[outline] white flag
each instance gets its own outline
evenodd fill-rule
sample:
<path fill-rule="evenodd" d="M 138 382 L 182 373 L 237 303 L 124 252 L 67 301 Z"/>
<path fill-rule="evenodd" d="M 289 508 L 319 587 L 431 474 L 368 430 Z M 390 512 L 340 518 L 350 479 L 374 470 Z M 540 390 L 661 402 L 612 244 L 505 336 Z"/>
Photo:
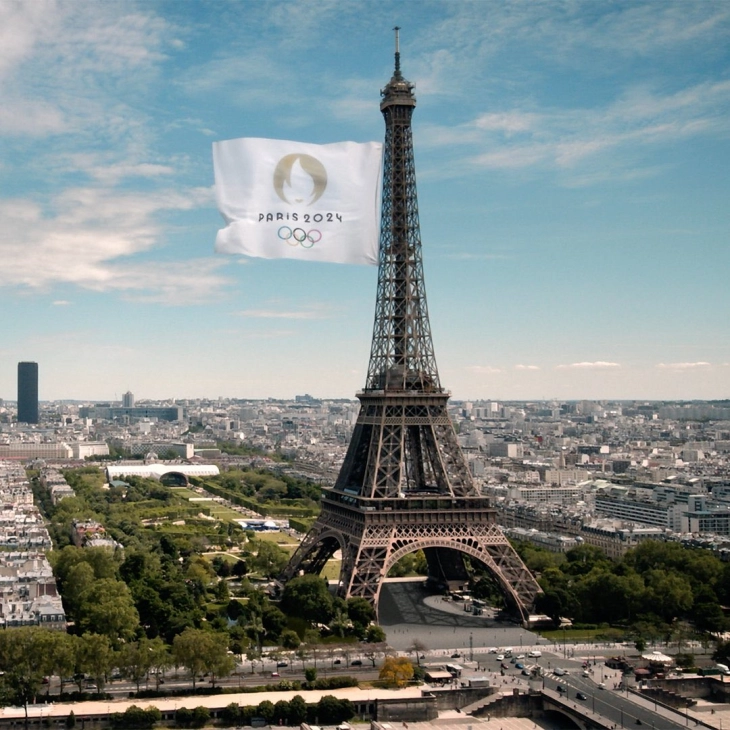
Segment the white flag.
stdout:
<path fill-rule="evenodd" d="M 321 145 L 257 138 L 242 138 L 213 143 L 213 154 L 217 203 L 227 225 L 217 233 L 215 248 L 217 252 L 269 258 L 290 258 L 341 263 L 378 264 L 379 197 L 382 145 L 374 142 L 361 144 L 349 142 Z"/>

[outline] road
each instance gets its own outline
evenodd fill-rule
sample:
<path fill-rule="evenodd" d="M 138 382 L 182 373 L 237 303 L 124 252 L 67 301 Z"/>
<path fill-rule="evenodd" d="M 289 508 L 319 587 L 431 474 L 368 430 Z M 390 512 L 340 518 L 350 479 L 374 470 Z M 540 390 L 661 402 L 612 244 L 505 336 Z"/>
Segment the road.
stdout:
<path fill-rule="evenodd" d="M 557 691 L 559 686 L 563 688 L 561 695 L 575 706 L 580 705 L 608 719 L 619 728 L 627 728 L 641 726 L 655 730 L 686 730 L 686 723 L 672 719 L 668 713 L 659 714 L 650 708 L 634 702 L 618 690 L 599 689 L 595 682 L 586 678 L 569 675 L 559 678 L 548 676 L 544 677 L 544 688 Z M 586 697 L 585 701 L 578 699 L 577 692 L 582 692 Z"/>

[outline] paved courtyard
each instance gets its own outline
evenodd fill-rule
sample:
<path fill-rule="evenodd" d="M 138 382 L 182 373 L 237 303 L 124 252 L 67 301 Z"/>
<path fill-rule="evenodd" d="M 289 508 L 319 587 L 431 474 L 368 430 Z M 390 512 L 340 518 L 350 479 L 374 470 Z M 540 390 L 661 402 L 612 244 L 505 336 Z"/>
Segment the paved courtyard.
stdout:
<path fill-rule="evenodd" d="M 518 624 L 498 622 L 489 617 L 478 617 L 464 611 L 462 606 L 443 601 L 440 596 L 433 596 L 423 588 L 423 578 L 412 581 L 389 581 L 384 584 L 381 593 L 379 609 L 379 620 L 386 632 L 389 645 L 401 651 L 406 651 L 415 639 L 422 641 L 430 650 L 457 650 L 468 653 L 471 644 L 475 649 L 503 646 L 528 647 L 538 643 L 539 636 L 522 628 Z"/>

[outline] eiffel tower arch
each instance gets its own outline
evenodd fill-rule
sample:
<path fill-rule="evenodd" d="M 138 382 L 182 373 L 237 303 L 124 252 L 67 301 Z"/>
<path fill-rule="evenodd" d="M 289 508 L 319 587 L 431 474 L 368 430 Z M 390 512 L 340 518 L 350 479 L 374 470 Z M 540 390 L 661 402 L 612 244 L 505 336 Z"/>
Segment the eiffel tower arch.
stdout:
<path fill-rule="evenodd" d="M 385 134 L 378 281 L 372 344 L 366 386 L 357 396 L 362 404 L 346 456 L 334 487 L 322 490 L 322 511 L 280 577 L 282 584 L 301 573 L 319 574 L 328 560 L 339 551 L 343 557 L 337 591 L 343 598 L 362 596 L 377 609 L 382 583 L 391 567 L 406 554 L 423 549 L 428 562 L 430 579 L 439 583 L 466 579 L 464 555 L 486 567 L 500 587 L 510 608 L 525 622 L 540 588 L 496 524 L 496 512 L 475 486 L 446 408 L 450 394 L 441 387 L 432 343 L 423 272 L 411 120 L 416 104 L 413 85 L 402 76 L 396 27 L 395 71 L 381 94 L 381 111 L 385 120 Z"/>

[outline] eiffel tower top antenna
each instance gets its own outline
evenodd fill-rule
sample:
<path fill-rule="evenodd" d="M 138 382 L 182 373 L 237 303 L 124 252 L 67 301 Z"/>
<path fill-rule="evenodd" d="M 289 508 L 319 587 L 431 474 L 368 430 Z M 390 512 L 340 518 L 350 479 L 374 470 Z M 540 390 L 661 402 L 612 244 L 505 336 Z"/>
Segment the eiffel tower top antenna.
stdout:
<path fill-rule="evenodd" d="M 413 85 L 403 77 L 400 67 L 399 28 L 395 27 L 395 69 L 392 77 L 381 93 L 380 108 L 385 120 L 385 132 L 378 285 L 371 354 L 365 391 L 442 392 L 435 360 L 427 308 L 423 271 L 411 119 L 416 103 Z"/>
<path fill-rule="evenodd" d="M 399 35 L 400 27 L 395 25 L 394 29 L 395 35 L 395 72 L 394 72 L 396 76 L 400 76 L 400 60 L 399 39 Z"/>

